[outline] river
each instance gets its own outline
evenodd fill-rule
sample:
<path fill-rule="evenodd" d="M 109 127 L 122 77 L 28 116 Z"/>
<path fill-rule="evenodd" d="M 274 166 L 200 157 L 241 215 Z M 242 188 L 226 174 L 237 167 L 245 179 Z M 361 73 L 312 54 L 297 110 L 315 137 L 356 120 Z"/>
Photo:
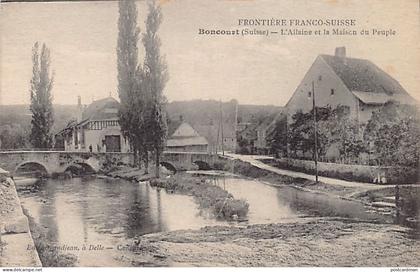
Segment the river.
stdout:
<path fill-rule="evenodd" d="M 131 242 L 134 237 L 143 234 L 184 229 L 198 229 L 205 226 L 235 224 L 257 224 L 294 222 L 301 218 L 316 216 L 341 217 L 373 221 L 378 220 L 385 222 L 391 219 L 365 210 L 362 204 L 303 191 L 289 186 L 276 187 L 253 180 L 232 177 L 216 178 L 207 177 L 208 182 L 212 182 L 230 192 L 235 198 L 244 199 L 250 204 L 247 221 L 236 223 L 215 220 L 202 213 L 192 197 L 178 194 L 171 194 L 151 187 L 146 183 L 135 183 L 119 180 L 91 178 L 74 178 L 67 180 L 48 179 L 29 186 L 18 187 L 18 192 L 23 206 L 39 225 L 45 228 L 48 242 L 62 247 L 66 252 L 76 255 L 78 260 L 77 266 L 126 266 L 130 264 L 118 258 L 124 245 Z"/>

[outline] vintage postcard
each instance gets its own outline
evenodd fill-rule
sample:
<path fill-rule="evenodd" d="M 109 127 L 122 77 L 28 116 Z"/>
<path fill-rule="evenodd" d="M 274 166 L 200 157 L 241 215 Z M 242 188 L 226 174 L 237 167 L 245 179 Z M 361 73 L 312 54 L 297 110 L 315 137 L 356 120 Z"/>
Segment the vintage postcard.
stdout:
<path fill-rule="evenodd" d="M 29 266 L 34 271 L 72 267 L 126 268 L 131 267 L 275 267 L 285 270 L 355 267 L 363 271 L 381 267 L 386 271 L 418 271 L 420 264 L 420 45 L 419 0 L 197 0 L 45 1 L 6 1 L 0 3 L 0 265 L 5 272 Z"/>

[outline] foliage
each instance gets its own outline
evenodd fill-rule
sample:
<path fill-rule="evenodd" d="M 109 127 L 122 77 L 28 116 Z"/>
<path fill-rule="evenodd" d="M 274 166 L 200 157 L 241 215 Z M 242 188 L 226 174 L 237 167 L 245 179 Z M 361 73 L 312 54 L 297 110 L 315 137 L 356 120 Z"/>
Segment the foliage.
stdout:
<path fill-rule="evenodd" d="M 139 38 L 140 30 L 137 26 L 137 9 L 135 1 L 119 1 L 119 32 L 117 49 L 118 63 L 118 88 L 121 105 L 119 112 L 120 125 L 124 135 L 130 141 L 136 160 L 144 161 L 146 172 L 148 168 L 149 152 L 154 151 L 156 160 L 156 175 L 159 175 L 160 155 L 164 147 L 167 129 L 166 124 L 165 104 L 166 102 L 163 92 L 167 79 L 167 70 L 165 62 L 163 58 L 160 54 L 160 40 L 157 34 L 162 18 L 160 9 L 154 1 L 149 2 L 149 12 L 146 22 L 146 32 L 143 36 L 142 40 L 145 48 L 145 58 L 143 66 L 139 65 L 138 60 L 138 52 L 137 43 Z"/>
<path fill-rule="evenodd" d="M 341 161 L 352 162 L 357 161 L 361 153 L 366 150 L 366 146 L 359 129 L 359 125 L 350 115 L 349 107 L 343 106 L 338 106 L 333 109 L 329 106 L 325 107 L 316 107 L 317 125 L 317 137 L 318 157 L 323 160 L 328 150 L 333 144 L 337 147 Z M 292 116 L 293 122 L 290 124 L 287 138 L 292 157 L 297 157 L 298 150 L 303 154 L 307 151 L 313 155 L 314 145 L 314 121 L 313 110 L 307 113 L 298 112 Z"/>
<path fill-rule="evenodd" d="M 375 157 L 375 162 L 380 165 L 391 166 L 404 166 L 417 168 L 419 162 L 420 142 L 419 144 L 420 134 L 420 124 L 419 113 L 415 106 L 405 105 L 391 102 L 384 105 L 379 111 L 373 112 L 372 116 L 366 127 L 364 134 L 364 138 L 368 141 L 372 143 L 372 151 Z"/>
<path fill-rule="evenodd" d="M 268 145 L 270 149 L 270 153 L 279 154 L 286 154 L 287 152 L 287 120 L 286 116 L 283 116 L 280 118 L 275 122 L 273 130 L 269 131 L 269 132 L 266 138 L 267 142 Z"/>
<path fill-rule="evenodd" d="M 39 45 L 36 41 L 32 50 L 32 55 L 33 67 L 30 92 L 31 103 L 30 108 L 32 115 L 30 141 L 35 148 L 49 148 L 53 145 L 51 130 L 54 120 L 53 116 L 52 97 L 51 91 L 53 86 L 53 76 L 50 75 L 50 50 L 43 43 L 41 51 L 39 54 Z"/>
<path fill-rule="evenodd" d="M 6 150 L 24 148 L 27 146 L 27 137 L 28 131 L 25 130 L 21 125 L 17 124 L 10 124 L 12 125 L 8 125 L 0 126 L 0 149 Z"/>
<path fill-rule="evenodd" d="M 140 128 L 142 124 L 142 112 L 144 108 L 144 95 L 142 95 L 141 82 L 141 67 L 138 66 L 138 51 L 137 44 L 139 37 L 140 30 L 137 26 L 137 9 L 135 1 L 119 1 L 118 39 L 117 46 L 118 89 L 120 101 L 119 121 L 124 137 L 128 138 L 137 161 L 140 149 L 143 145 L 142 131 Z"/>
<path fill-rule="evenodd" d="M 240 218 L 245 218 L 248 212 L 249 204 L 243 200 L 234 199 L 232 195 L 218 186 L 213 184 L 209 180 L 201 179 L 184 175 L 176 175 L 167 180 L 157 179 L 151 180 L 150 184 L 157 187 L 164 188 L 168 191 L 172 192 L 193 195 L 202 210 L 210 211 L 216 218 L 231 219 L 236 215 Z"/>
<path fill-rule="evenodd" d="M 147 100 L 146 112 L 145 116 L 146 138 L 147 145 L 151 147 L 155 155 L 155 162 L 156 176 L 159 177 L 160 156 L 163 150 L 167 133 L 166 112 L 165 108 L 166 100 L 163 93 L 168 77 L 167 65 L 160 52 L 161 41 L 157 34 L 162 20 L 162 14 L 160 8 L 154 0 L 148 2 L 149 12 L 146 21 L 146 32 L 143 36 L 142 40 L 145 48 L 144 75 Z"/>
<path fill-rule="evenodd" d="M 314 118 L 313 109 L 310 112 L 306 113 L 299 111 L 292 116 L 293 122 L 290 124 L 287 136 L 288 143 L 292 156 L 297 157 L 299 150 L 303 155 L 306 151 L 310 153 L 312 158 L 314 154 Z M 332 111 L 331 107 L 316 107 L 317 127 L 317 145 L 318 157 L 323 157 L 325 154 L 330 143 L 330 139 L 327 134 L 328 128 L 327 130 L 328 125 L 327 120 L 331 115 Z"/>

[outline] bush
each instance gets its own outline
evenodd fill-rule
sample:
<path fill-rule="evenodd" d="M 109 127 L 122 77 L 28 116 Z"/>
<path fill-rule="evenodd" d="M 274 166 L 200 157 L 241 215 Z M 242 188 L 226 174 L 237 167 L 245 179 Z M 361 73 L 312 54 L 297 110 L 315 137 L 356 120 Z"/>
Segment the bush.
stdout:
<path fill-rule="evenodd" d="M 245 200 L 235 200 L 231 194 L 219 187 L 215 185 L 207 183 L 205 179 L 201 178 L 178 174 L 168 179 L 154 179 L 150 181 L 150 185 L 155 187 L 164 188 L 166 191 L 171 192 L 192 195 L 199 205 L 200 209 L 207 210 L 211 212 L 216 218 L 230 219 L 237 215 L 240 219 L 247 216 L 249 205 Z"/>
<path fill-rule="evenodd" d="M 396 184 L 405 184 L 418 183 L 419 181 L 419 174 L 418 169 L 411 168 L 405 167 L 393 167 L 388 169 L 387 170 L 386 175 L 388 184 L 389 183 Z"/>
<path fill-rule="evenodd" d="M 230 198 L 226 199 L 220 199 L 215 203 L 214 207 L 216 214 L 217 212 L 217 217 L 227 218 L 231 218 L 235 216 L 235 215 L 239 217 L 239 218 L 243 218 L 246 217 L 247 213 L 248 213 L 249 205 L 246 201 L 242 200 L 238 200 Z"/>

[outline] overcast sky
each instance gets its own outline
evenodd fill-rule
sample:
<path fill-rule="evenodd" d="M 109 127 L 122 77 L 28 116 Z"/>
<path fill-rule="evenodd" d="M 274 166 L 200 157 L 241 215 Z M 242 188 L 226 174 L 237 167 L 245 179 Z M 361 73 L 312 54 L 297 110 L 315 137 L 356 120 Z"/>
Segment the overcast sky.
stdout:
<path fill-rule="evenodd" d="M 419 5 L 418 0 L 369 0 L 285 0 L 224 0 L 164 0 L 162 4 L 164 19 L 160 32 L 162 43 L 162 52 L 166 55 L 170 76 L 165 92 L 169 100 L 212 99 L 230 100 L 234 98 L 243 104 L 265 104 L 284 105 L 318 54 L 334 54 L 334 47 L 346 45 L 348 56 L 369 59 L 397 79 L 412 96 L 420 101 L 419 78 L 420 56 Z M 108 96 L 110 92 L 117 98 L 116 44 L 117 36 L 118 2 L 56 2 L 52 3 L 1 3 L 0 30 L 1 39 L 0 56 L 1 104 L 20 104 L 29 102 L 29 84 L 31 76 L 31 49 L 35 41 L 44 42 L 51 48 L 52 68 L 55 72 L 55 82 L 53 90 L 54 102 L 61 104 L 75 104 L 80 94 L 84 103 Z M 229 29 L 237 28 L 238 18 L 355 18 L 359 29 L 364 28 L 371 29 L 376 27 L 384 29 L 395 28 L 397 36 L 388 38 L 354 36 L 306 37 L 263 36 L 233 37 L 207 37 L 198 35 L 198 28 L 212 29 L 216 28 Z M 138 2 L 139 22 L 142 32 L 146 13 L 145 2 Z"/>

